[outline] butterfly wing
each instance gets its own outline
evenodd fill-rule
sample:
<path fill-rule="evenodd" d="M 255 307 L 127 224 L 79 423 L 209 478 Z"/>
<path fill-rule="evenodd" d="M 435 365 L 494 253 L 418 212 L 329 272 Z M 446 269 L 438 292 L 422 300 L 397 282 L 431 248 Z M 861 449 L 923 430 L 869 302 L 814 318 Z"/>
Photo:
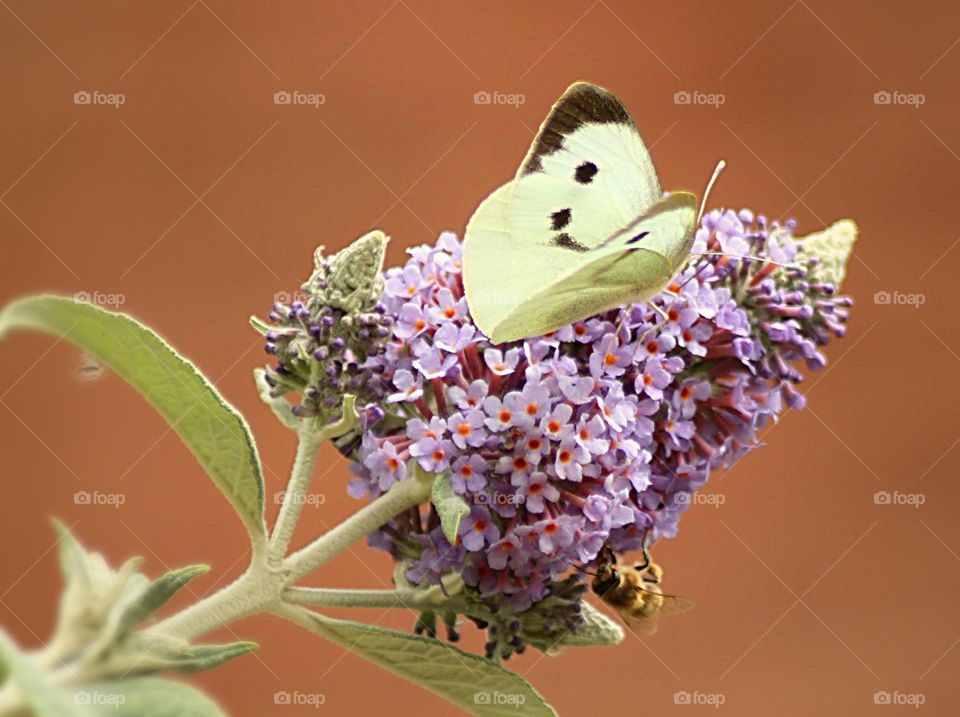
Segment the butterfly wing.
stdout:
<path fill-rule="evenodd" d="M 474 321 L 491 338 L 498 323 L 531 293 L 530 286 L 545 286 L 572 266 L 582 263 L 582 255 L 605 241 L 650 209 L 663 196 L 651 158 L 629 113 L 614 95 L 589 83 L 575 83 L 558 100 L 541 127 L 514 180 L 495 191 L 478 207 L 467 227 L 464 250 L 464 284 Z"/>
<path fill-rule="evenodd" d="M 502 281 L 496 288 L 499 311 L 489 329 L 477 323 L 495 344 L 548 333 L 574 321 L 620 306 L 649 299 L 662 291 L 675 274 L 679 264 L 690 251 L 696 219 L 696 198 L 690 193 L 675 193 L 596 247 L 580 255 L 563 270 L 545 273 L 537 260 L 522 261 L 517 281 Z M 502 265 L 511 263 L 508 258 L 492 269 L 492 278 L 509 270 Z M 539 261 L 552 259 L 548 255 Z"/>

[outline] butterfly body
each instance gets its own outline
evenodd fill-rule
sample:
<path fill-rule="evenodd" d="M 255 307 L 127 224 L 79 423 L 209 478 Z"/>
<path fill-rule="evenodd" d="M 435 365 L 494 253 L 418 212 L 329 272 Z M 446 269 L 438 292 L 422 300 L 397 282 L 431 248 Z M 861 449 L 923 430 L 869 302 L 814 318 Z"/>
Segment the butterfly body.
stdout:
<path fill-rule="evenodd" d="M 548 333 L 569 323 L 628 303 L 646 300 L 663 290 L 691 249 L 697 216 L 695 196 L 682 191 L 663 196 L 652 161 L 628 112 L 614 95 L 594 85 L 579 82 L 567 90 L 548 115 L 514 179 L 493 192 L 475 212 L 467 227 L 464 252 L 464 285 L 474 322 L 495 344 Z"/>

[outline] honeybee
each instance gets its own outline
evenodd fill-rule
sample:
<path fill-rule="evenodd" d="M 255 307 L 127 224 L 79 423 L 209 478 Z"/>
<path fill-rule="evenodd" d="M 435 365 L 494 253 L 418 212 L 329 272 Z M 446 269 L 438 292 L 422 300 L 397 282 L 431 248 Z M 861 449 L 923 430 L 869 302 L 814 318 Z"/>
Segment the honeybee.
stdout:
<path fill-rule="evenodd" d="M 605 545 L 598 556 L 598 566 L 591 583 L 592 590 L 608 605 L 616 610 L 627 626 L 640 635 L 653 635 L 657 629 L 659 616 L 685 612 L 693 608 L 693 603 L 680 597 L 664 594 L 659 585 L 663 575 L 662 568 L 650 560 L 647 550 L 643 549 L 644 561 L 633 566 L 618 565 L 615 553 Z"/>

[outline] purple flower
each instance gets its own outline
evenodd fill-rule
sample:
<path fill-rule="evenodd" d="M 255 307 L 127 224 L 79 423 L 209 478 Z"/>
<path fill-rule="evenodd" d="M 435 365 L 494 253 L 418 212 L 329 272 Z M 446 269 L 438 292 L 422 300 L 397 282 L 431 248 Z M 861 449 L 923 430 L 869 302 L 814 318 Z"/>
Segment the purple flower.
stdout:
<path fill-rule="evenodd" d="M 479 447 L 485 443 L 487 435 L 484 429 L 485 421 L 485 414 L 481 411 L 474 408 L 463 413 L 453 413 L 447 420 L 452 440 L 458 448 L 463 449 L 468 446 Z"/>
<path fill-rule="evenodd" d="M 486 545 L 490 545 L 498 541 L 500 537 L 500 532 L 487 509 L 481 506 L 476 506 L 471 509 L 471 513 L 461 521 L 458 531 L 463 547 L 472 552 L 481 551 Z"/>
<path fill-rule="evenodd" d="M 404 562 L 409 579 L 436 583 L 445 571 L 459 571 L 473 598 L 485 602 L 493 614 L 506 616 L 556 602 L 543 599 L 562 595 L 572 568 L 593 562 L 605 545 L 620 554 L 675 534 L 687 503 L 681 498 L 705 485 L 712 471 L 728 467 L 756 446 L 758 429 L 788 407 L 803 407 L 803 398 L 793 386 L 800 380 L 799 361 L 816 370 L 825 362 L 822 346 L 844 332 L 850 301 L 808 274 L 813 265 L 786 228 L 770 224 L 748 211 L 714 211 L 705 215 L 696 236 L 695 251 L 712 253 L 690 263 L 655 302 L 663 314 L 642 303 L 605 313 L 528 340 L 493 347 L 473 324 L 463 292 L 460 243 L 448 233 L 436 245 L 414 248 L 405 267 L 388 271 L 382 304 L 393 329 L 384 349 L 362 364 L 372 377 L 397 389 L 378 405 L 377 420 L 365 422 L 362 441 L 352 447 L 351 496 L 377 496 L 410 471 L 410 460 L 429 472 L 449 472 L 452 487 L 472 508 L 461 522 L 455 547 L 445 540 L 432 510 L 400 515 L 376 533 L 375 544 Z M 746 256 L 798 264 L 779 268 Z M 279 353 L 283 341 L 270 342 Z"/>

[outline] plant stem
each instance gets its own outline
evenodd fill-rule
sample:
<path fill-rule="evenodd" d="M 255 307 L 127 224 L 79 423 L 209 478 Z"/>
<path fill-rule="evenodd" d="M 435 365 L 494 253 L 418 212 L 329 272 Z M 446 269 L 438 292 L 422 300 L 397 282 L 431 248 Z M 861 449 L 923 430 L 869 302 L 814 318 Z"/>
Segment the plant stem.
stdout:
<path fill-rule="evenodd" d="M 434 476 L 416 468 L 410 477 L 394 484 L 386 493 L 301 550 L 292 554 L 283 562 L 290 570 L 291 582 L 295 582 L 331 559 L 351 545 L 405 510 L 418 505 L 429 497 Z"/>
<path fill-rule="evenodd" d="M 249 615 L 269 609 L 278 602 L 284 579 L 282 572 L 272 569 L 264 561 L 251 564 L 245 573 L 224 588 L 149 628 L 148 632 L 163 634 L 188 640 Z"/>
<path fill-rule="evenodd" d="M 299 441 L 294 465 L 281 508 L 270 540 L 269 555 L 271 561 L 280 561 L 286 553 L 295 528 L 298 522 L 312 476 L 320 446 L 326 437 L 306 424 L 298 433 Z"/>
<path fill-rule="evenodd" d="M 437 586 L 426 589 L 408 589 L 385 590 L 308 588 L 296 587 L 288 588 L 284 593 L 284 599 L 291 604 L 305 606 L 334 607 L 401 608 L 412 610 L 432 609 L 449 600 Z"/>

